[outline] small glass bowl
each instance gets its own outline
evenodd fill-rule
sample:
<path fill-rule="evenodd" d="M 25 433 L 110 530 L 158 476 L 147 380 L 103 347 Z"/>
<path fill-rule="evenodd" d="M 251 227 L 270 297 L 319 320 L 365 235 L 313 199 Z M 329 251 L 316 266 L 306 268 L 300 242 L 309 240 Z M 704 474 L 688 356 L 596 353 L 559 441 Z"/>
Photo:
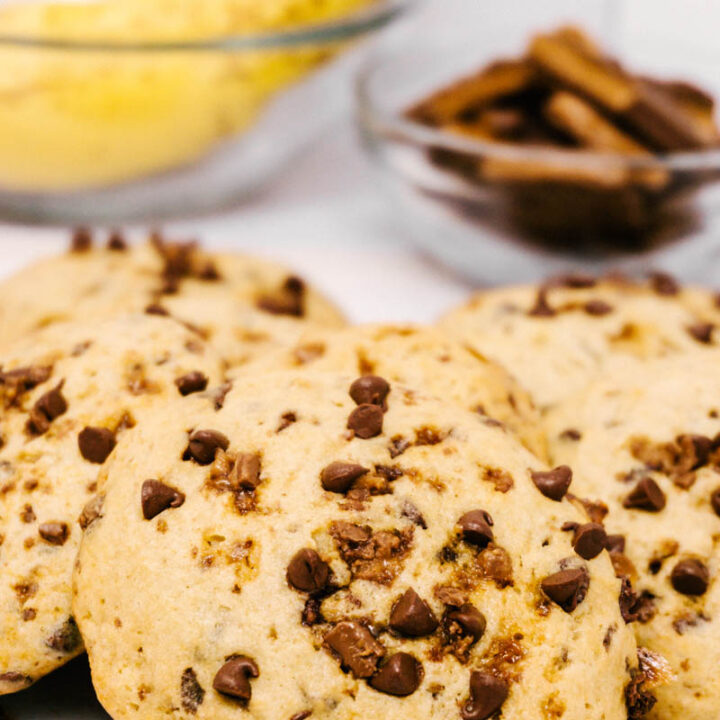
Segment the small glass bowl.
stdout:
<path fill-rule="evenodd" d="M 336 58 L 359 39 L 381 29 L 417 0 L 380 0 L 343 18 L 281 32 L 183 40 L 176 39 L 117 41 L 36 36 L 0 36 L 0 219 L 40 223 L 117 223 L 141 220 L 151 222 L 208 211 L 233 204 L 262 185 L 344 108 L 359 53 Z M 18 0 L 0 1 L 0 8 L 11 7 Z"/>
<path fill-rule="evenodd" d="M 477 47 L 443 48 L 419 47 L 416 37 L 411 47 L 375 55 L 361 70 L 358 83 L 359 120 L 366 146 L 380 167 L 393 202 L 393 212 L 413 241 L 467 278 L 489 284 L 532 281 L 548 275 L 582 269 L 598 273 L 613 269 L 634 273 L 651 266 L 668 269 L 688 279 L 709 280 L 720 255 L 720 150 L 642 157 L 489 142 L 429 127 L 406 117 L 406 111 L 414 104 L 472 72 L 498 55 L 482 56 Z"/>

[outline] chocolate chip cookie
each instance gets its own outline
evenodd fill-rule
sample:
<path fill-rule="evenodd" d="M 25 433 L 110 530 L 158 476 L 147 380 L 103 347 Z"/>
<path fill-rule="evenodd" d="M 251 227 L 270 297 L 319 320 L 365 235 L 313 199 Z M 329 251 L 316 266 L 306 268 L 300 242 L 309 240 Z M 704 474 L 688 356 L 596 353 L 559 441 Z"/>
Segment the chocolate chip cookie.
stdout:
<path fill-rule="evenodd" d="M 69 253 L 37 262 L 0 284 L 0 348 L 29 331 L 60 321 L 104 319 L 128 312 L 169 315 L 184 322 L 214 344 L 230 365 L 240 364 L 272 347 L 289 342 L 311 324 L 336 327 L 343 324 L 340 314 L 331 304 L 292 273 L 270 262 L 237 254 L 204 252 L 196 243 L 170 242 L 156 235 L 145 245 L 129 246 L 120 235 L 114 235 L 102 246 L 93 247 L 89 233 L 77 233 Z"/>
<path fill-rule="evenodd" d="M 322 370 L 382 376 L 393 382 L 422 389 L 445 400 L 457 402 L 464 407 L 485 417 L 487 422 L 500 422 L 513 432 L 539 457 L 545 457 L 544 438 L 538 427 L 539 417 L 526 391 L 500 366 L 457 342 L 437 329 L 416 326 L 369 325 L 334 331 L 309 331 L 293 345 L 265 355 L 257 362 L 240 370 L 304 368 L 313 371 Z"/>
<path fill-rule="evenodd" d="M 620 276 L 597 280 L 589 276 L 575 275 L 557 278 L 537 287 L 504 288 L 479 293 L 466 305 L 449 313 L 441 322 L 441 327 L 450 334 L 505 367 L 529 392 L 541 410 L 548 408 L 582 388 L 608 365 L 622 366 L 628 358 L 648 358 L 705 349 L 720 341 L 720 334 L 715 338 L 715 322 L 720 326 L 720 315 L 710 294 L 682 287 L 670 276 L 655 273 L 645 282 L 636 282 Z"/>
<path fill-rule="evenodd" d="M 221 381 L 221 360 L 190 330 L 169 319 L 138 315 L 96 323 L 58 324 L 30 335 L 0 354 L 0 553 L 0 694 L 19 691 L 82 652 L 83 645 L 71 608 L 71 573 L 83 527 L 92 521 L 99 509 L 91 502 L 102 479 L 108 457 L 117 451 L 129 429 L 140 422 L 150 407 L 173 398 L 207 393 Z"/>
<path fill-rule="evenodd" d="M 589 500 L 599 523 L 603 523 L 616 570 L 628 586 L 625 613 L 633 619 L 639 643 L 667 657 L 674 673 L 674 681 L 657 691 L 658 703 L 650 717 L 659 720 L 700 720 L 720 714 L 720 698 L 715 677 L 720 658 L 720 553 L 720 401 L 720 351 L 634 362 L 596 380 L 585 392 L 562 403 L 546 419 L 551 454 L 555 462 L 571 464 L 574 470 L 573 492 Z M 568 526 L 568 533 L 576 536 L 576 529 Z"/>
<path fill-rule="evenodd" d="M 87 645 L 96 689 L 104 706 L 116 718 L 252 718 L 352 720 L 359 717 L 487 719 L 493 717 L 586 719 L 625 720 L 638 717 L 652 702 L 648 677 L 638 663 L 634 638 L 620 615 L 620 587 L 607 552 L 578 551 L 564 525 L 585 523 L 585 516 L 568 498 L 568 469 L 546 467 L 507 433 L 483 418 L 382 377 L 286 371 L 238 379 L 220 407 L 197 395 L 177 399 L 130 433 L 111 459 L 94 521 L 87 526 L 76 566 L 74 612 Z"/>

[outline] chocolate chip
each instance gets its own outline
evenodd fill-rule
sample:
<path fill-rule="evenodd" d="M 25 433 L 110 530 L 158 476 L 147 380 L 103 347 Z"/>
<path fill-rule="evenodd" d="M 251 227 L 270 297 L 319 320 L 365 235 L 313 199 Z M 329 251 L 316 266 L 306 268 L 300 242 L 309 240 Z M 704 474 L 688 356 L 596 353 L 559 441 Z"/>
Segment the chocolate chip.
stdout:
<path fill-rule="evenodd" d="M 541 584 L 542 590 L 547 597 L 558 605 L 566 612 L 571 613 L 585 599 L 589 585 L 589 574 L 585 568 L 573 568 L 560 571 L 545 578 Z"/>
<path fill-rule="evenodd" d="M 370 375 L 366 375 L 355 380 L 351 386 L 349 393 L 352 399 L 359 405 L 367 404 L 376 405 L 385 408 L 387 397 L 390 391 L 390 386 L 388 382 L 381 377 Z"/>
<path fill-rule="evenodd" d="M 507 681 L 488 672 L 480 671 L 472 671 L 470 679 L 470 699 L 462 707 L 461 714 L 462 720 L 487 720 L 500 710 L 509 695 L 509 687 Z"/>
<path fill-rule="evenodd" d="M 245 655 L 239 655 L 229 658 L 216 674 L 213 681 L 213 688 L 223 695 L 239 699 L 246 702 L 251 699 L 252 691 L 250 679 L 259 677 L 259 669 L 255 661 Z"/>
<path fill-rule="evenodd" d="M 638 617 L 636 610 L 638 601 L 638 597 L 633 588 L 630 579 L 626 576 L 621 576 L 621 589 L 619 597 L 619 606 L 622 618 L 626 624 L 637 621 Z"/>
<path fill-rule="evenodd" d="M 547 288 L 539 288 L 534 305 L 528 312 L 528 316 L 539 318 L 547 318 L 554 317 L 556 314 L 555 310 L 551 307 L 548 301 L 547 292 Z"/>
<path fill-rule="evenodd" d="M 480 548 L 484 548 L 495 539 L 492 529 L 494 522 L 492 518 L 488 512 L 484 510 L 474 510 L 465 514 L 459 519 L 458 524 L 461 529 L 463 539 L 467 542 Z"/>
<path fill-rule="evenodd" d="M 622 553 L 625 551 L 626 539 L 624 535 L 618 534 L 613 535 L 606 535 L 605 548 L 611 553 Z"/>
<path fill-rule="evenodd" d="M 64 545 L 68 538 L 69 534 L 69 528 L 67 524 L 62 522 L 48 522 L 40 525 L 38 530 L 41 537 L 50 544 L 58 546 Z"/>
<path fill-rule="evenodd" d="M 173 285 L 177 288 L 179 280 L 193 275 L 194 263 L 197 251 L 197 241 L 181 242 L 167 242 L 162 238 L 153 234 L 151 241 L 163 262 L 162 276 L 167 285 Z"/>
<path fill-rule="evenodd" d="M 355 481 L 369 472 L 369 470 L 358 464 L 347 463 L 338 461 L 332 463 L 323 469 L 320 476 L 322 487 L 328 491 L 342 494 L 347 492 L 352 486 Z"/>
<path fill-rule="evenodd" d="M 116 439 L 114 433 L 108 429 L 96 427 L 86 427 L 79 433 L 78 440 L 79 449 L 82 457 L 93 463 L 100 464 L 104 463 L 107 458 L 114 448 L 116 444 Z"/>
<path fill-rule="evenodd" d="M 68 407 L 67 402 L 62 394 L 62 389 L 65 381 L 61 380 L 57 386 L 40 397 L 36 402 L 34 407 L 44 413 L 50 421 L 52 421 L 66 412 Z"/>
<path fill-rule="evenodd" d="M 307 599 L 301 614 L 301 621 L 304 626 L 311 627 L 325 621 L 322 614 L 321 607 L 322 603 L 320 598 L 316 596 L 310 596 Z"/>
<path fill-rule="evenodd" d="M 299 713 L 297 713 L 290 718 L 290 720 L 307 720 L 307 718 L 311 717 L 313 713 L 314 712 L 310 710 L 308 711 L 303 711 Z"/>
<path fill-rule="evenodd" d="M 169 311 L 159 303 L 152 303 L 147 305 L 145 309 L 146 314 L 166 317 L 170 315 Z"/>
<path fill-rule="evenodd" d="M 80 253 L 89 251 L 92 247 L 93 241 L 92 231 L 88 228 L 83 227 L 79 227 L 75 229 L 71 238 L 71 244 L 70 248 L 72 252 Z"/>
<path fill-rule="evenodd" d="M 343 669 L 352 673 L 355 678 L 369 678 L 375 674 L 378 663 L 385 653 L 384 647 L 378 643 L 370 632 L 365 626 L 353 621 L 345 621 L 339 623 L 331 630 L 327 634 L 324 641 L 328 648 L 336 654 L 339 658 Z"/>
<path fill-rule="evenodd" d="M 534 471 L 530 473 L 533 481 L 542 494 L 546 497 L 555 501 L 561 501 L 568 491 L 572 481 L 572 471 L 567 465 L 561 465 L 549 471 Z"/>
<path fill-rule="evenodd" d="M 198 278 L 205 281 L 216 281 L 221 279 L 221 275 L 216 266 L 211 260 L 206 260 L 196 273 Z"/>
<path fill-rule="evenodd" d="M 445 631 L 450 638 L 457 636 L 464 637 L 468 637 L 472 639 L 473 644 L 482 638 L 486 628 L 486 618 L 475 606 L 470 603 L 464 603 L 460 607 L 448 609 L 443 618 L 443 624 Z"/>
<path fill-rule="evenodd" d="M 62 388 L 65 382 L 63 379 L 57 386 L 40 397 L 35 403 L 31 411 L 27 424 L 27 429 L 29 433 L 39 435 L 45 433 L 49 428 L 51 422 L 66 412 L 68 408 L 67 402 L 62 394 Z"/>
<path fill-rule="evenodd" d="M 637 482 L 635 487 L 623 502 L 623 507 L 630 509 L 638 509 L 650 512 L 658 512 L 665 508 L 666 502 L 666 498 L 664 493 L 653 479 L 649 477 L 645 477 Z"/>
<path fill-rule="evenodd" d="M 351 413 L 348 419 L 347 427 L 354 432 L 355 436 L 364 439 L 368 439 L 380 435 L 383 428 L 383 412 L 381 408 L 376 405 L 370 404 L 361 404 Z"/>
<path fill-rule="evenodd" d="M 74 652 L 80 648 L 82 641 L 80 633 L 74 618 L 70 617 L 46 640 L 46 645 L 51 649 L 63 654 L 69 654 Z"/>
<path fill-rule="evenodd" d="M 176 379 L 175 383 L 181 395 L 186 396 L 198 392 L 204 391 L 208 384 L 208 377 L 199 371 L 193 371 Z"/>
<path fill-rule="evenodd" d="M 283 289 L 284 289 L 295 294 L 299 294 L 305 291 L 305 283 L 300 277 L 293 275 L 287 277 L 283 285 Z"/>
<path fill-rule="evenodd" d="M 424 600 L 410 587 L 398 600 L 391 609 L 389 625 L 394 630 L 408 637 L 422 637 L 432 634 L 439 624 L 432 610 Z"/>
<path fill-rule="evenodd" d="M 107 248 L 112 251 L 117 251 L 121 252 L 127 250 L 128 245 L 124 237 L 120 231 L 114 229 L 111 233 L 108 239 Z"/>
<path fill-rule="evenodd" d="M 671 574 L 671 583 L 676 591 L 685 595 L 696 596 L 703 595 L 707 590 L 710 579 L 709 571 L 706 565 L 698 559 L 685 559 L 676 564 Z"/>
<path fill-rule="evenodd" d="M 374 676 L 369 681 L 370 686 L 380 692 L 395 696 L 404 697 L 413 694 L 421 684 L 423 676 L 423 669 L 421 663 L 413 656 L 404 652 L 399 652 L 389 657 Z"/>
<path fill-rule="evenodd" d="M 190 714 L 196 714 L 198 707 L 204 702 L 205 691 L 199 683 L 195 671 L 191 668 L 186 668 L 181 677 L 181 700 L 183 709 Z"/>
<path fill-rule="evenodd" d="M 290 275 L 279 289 L 272 293 L 265 294 L 258 298 L 257 303 L 258 308 L 275 315 L 287 315 L 295 317 L 302 317 L 304 313 L 305 284 L 300 278 Z"/>
<path fill-rule="evenodd" d="M 260 485 L 261 462 L 261 458 L 259 454 L 255 453 L 241 453 L 236 457 L 231 476 L 232 485 L 236 488 L 249 491 L 254 490 Z"/>
<path fill-rule="evenodd" d="M 601 524 L 595 523 L 588 523 L 583 525 L 578 526 L 575 532 L 573 544 L 576 553 L 585 560 L 590 560 L 598 556 L 605 547 L 607 536 L 605 529 Z"/>
<path fill-rule="evenodd" d="M 678 294 L 680 290 L 679 283 L 669 274 L 661 272 L 655 272 L 650 274 L 650 283 L 651 287 L 657 294 L 667 296 L 674 296 Z"/>
<path fill-rule="evenodd" d="M 166 510 L 170 508 L 177 508 L 183 505 L 185 501 L 185 495 L 181 492 L 157 480 L 146 480 L 143 484 L 141 490 L 141 502 L 143 515 L 146 520 L 150 520 Z"/>
<path fill-rule="evenodd" d="M 187 460 L 191 459 L 202 465 L 209 465 L 214 461 L 216 453 L 218 449 L 227 450 L 229 446 L 229 441 L 227 437 L 219 431 L 211 430 L 197 430 L 190 435 L 189 442 L 182 459 Z"/>
<path fill-rule="evenodd" d="M 286 574 L 287 581 L 294 588 L 302 592 L 313 593 L 321 591 L 326 587 L 329 577 L 329 565 L 323 561 L 315 550 L 306 548 L 297 552 L 289 563 Z"/>
<path fill-rule="evenodd" d="M 712 336 L 715 326 L 711 323 L 698 323 L 687 327 L 688 332 L 694 339 L 703 344 L 711 344 L 712 340 Z"/>
<path fill-rule="evenodd" d="M 578 441 L 582 439 L 582 435 L 580 431 L 574 428 L 569 428 L 560 433 L 560 439 L 572 441 Z"/>
<path fill-rule="evenodd" d="M 604 316 L 613 312 L 613 307 L 608 303 L 600 299 L 596 299 L 586 302 L 583 309 L 589 315 L 597 317 Z"/>

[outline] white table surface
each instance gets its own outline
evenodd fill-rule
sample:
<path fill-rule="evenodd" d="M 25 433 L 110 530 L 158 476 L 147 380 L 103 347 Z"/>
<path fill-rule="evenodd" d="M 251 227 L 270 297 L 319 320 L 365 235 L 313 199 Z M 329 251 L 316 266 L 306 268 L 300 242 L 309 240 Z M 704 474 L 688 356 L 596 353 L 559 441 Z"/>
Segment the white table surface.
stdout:
<path fill-rule="evenodd" d="M 197 236 L 210 247 L 243 249 L 286 262 L 336 300 L 353 322 L 430 322 L 442 312 L 466 297 L 471 288 L 467 283 L 415 251 L 374 186 L 374 172 L 360 149 L 355 132 L 347 118 L 338 119 L 337 125 L 303 155 L 285 175 L 244 207 L 218 216 L 175 224 L 167 228 L 169 234 L 181 237 Z M 710 0 L 628 0 L 624 7 L 624 32 L 616 41 L 630 44 L 639 60 L 666 52 L 668 28 L 673 28 L 672 37 L 677 38 L 677 23 L 683 23 L 688 44 L 681 48 L 674 42 L 674 51 L 685 51 L 690 63 L 717 62 L 716 41 L 720 3 Z M 93 698 L 85 662 L 82 658 L 24 693 L 0 699 L 0 720 L 100 719 L 107 718 Z M 40 255 L 60 251 L 68 243 L 66 230 L 0 226 L 0 275 L 8 274 Z M 545 4 L 527 0 L 506 0 L 492 16 L 494 27 L 485 27 L 484 32 L 503 31 L 520 15 L 534 23 L 533 12 L 543 12 Z M 451 5 L 481 13 L 482 0 L 432 0 L 423 21 L 436 32 L 453 31 L 441 22 Z M 574 9 L 594 4 L 590 0 L 556 0 L 564 7 Z M 653 23 L 647 23 L 651 8 Z M 498 6 L 485 2 L 484 8 Z"/>

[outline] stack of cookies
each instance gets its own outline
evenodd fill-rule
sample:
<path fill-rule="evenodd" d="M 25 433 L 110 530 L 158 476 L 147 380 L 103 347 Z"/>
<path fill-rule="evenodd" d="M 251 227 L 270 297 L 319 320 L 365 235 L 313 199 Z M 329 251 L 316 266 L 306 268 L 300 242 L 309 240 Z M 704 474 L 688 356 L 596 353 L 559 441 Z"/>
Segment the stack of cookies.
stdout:
<path fill-rule="evenodd" d="M 537 287 L 487 291 L 442 319 L 437 328 L 381 326 L 345 327 L 339 311 L 292 273 L 256 258 L 213 253 L 155 236 L 145 245 L 129 246 L 117 233 L 100 246 L 79 231 L 70 252 L 28 268 L 0 286 L 0 557 L 0 694 L 18 692 L 87 650 L 98 697 L 112 718 L 343 720 L 366 718 L 448 720 L 705 720 L 716 716 L 720 698 L 714 671 L 720 659 L 719 605 L 720 479 L 720 373 L 714 335 L 720 311 L 712 294 L 680 287 L 668 276 L 653 276 L 646 282 L 568 276 Z"/>

